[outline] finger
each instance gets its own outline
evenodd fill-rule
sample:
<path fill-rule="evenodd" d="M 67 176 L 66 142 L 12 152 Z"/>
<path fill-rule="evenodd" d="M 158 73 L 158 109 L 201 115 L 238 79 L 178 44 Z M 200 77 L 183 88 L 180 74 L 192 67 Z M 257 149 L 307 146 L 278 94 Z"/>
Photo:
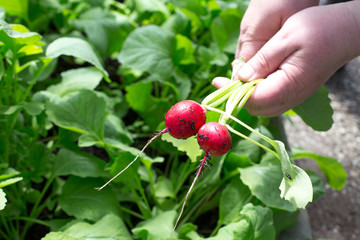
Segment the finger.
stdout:
<path fill-rule="evenodd" d="M 264 45 L 266 42 L 266 40 L 248 41 L 244 41 L 240 38 L 239 37 L 238 49 L 236 50 L 235 57 L 238 58 L 243 57 L 245 58 L 245 62 L 252 58 Z"/>
<path fill-rule="evenodd" d="M 219 89 L 220 88 L 224 87 L 230 84 L 231 82 L 231 80 L 227 78 L 223 77 L 217 77 L 213 79 L 212 84 L 214 86 Z"/>
<path fill-rule="evenodd" d="M 294 52 L 296 51 L 296 44 L 289 42 L 285 36 L 280 31 L 272 38 L 245 64 L 240 70 L 237 75 L 237 79 L 248 81 L 266 77 L 277 70 L 283 61 Z"/>
<path fill-rule="evenodd" d="M 303 70 L 289 63 L 286 63 L 280 67 L 282 68 L 271 74 L 257 85 L 253 93 L 249 99 L 245 107 L 253 115 L 271 117 L 278 116 L 301 103 L 319 88 L 321 84 L 317 84 L 308 80 L 304 75 Z"/>

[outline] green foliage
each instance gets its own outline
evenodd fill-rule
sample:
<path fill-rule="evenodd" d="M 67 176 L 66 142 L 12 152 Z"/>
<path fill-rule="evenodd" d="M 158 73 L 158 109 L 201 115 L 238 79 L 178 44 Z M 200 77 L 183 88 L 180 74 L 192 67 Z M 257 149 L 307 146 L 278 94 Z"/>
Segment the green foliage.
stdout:
<path fill-rule="evenodd" d="M 320 131 L 326 131 L 330 129 L 333 123 L 332 114 L 333 114 L 333 110 L 330 105 L 330 99 L 328 96 L 328 91 L 323 85 L 319 90 L 315 92 L 312 96 L 298 106 L 294 107 L 293 111 L 301 117 L 305 123 L 311 127 L 315 130 Z"/>
<path fill-rule="evenodd" d="M 100 192 L 95 190 L 131 162 L 155 131 L 164 127 L 164 116 L 171 105 L 185 98 L 200 102 L 216 89 L 209 83 L 216 75 L 229 77 L 239 32 L 239 24 L 249 1 L 188 0 L 184 1 L 166 0 L 87 1 L 67 0 L 24 0 L 0 1 L 0 239 L 18 239 L 70 240 L 79 239 L 168 239 L 195 172 L 202 153 L 195 139 L 178 140 L 164 134 L 160 139 L 155 140 L 137 162 Z M 236 113 L 239 119 L 263 135 L 258 134 L 234 122 L 229 124 L 247 138 L 233 137 L 233 150 L 225 156 L 211 159 L 212 167 L 207 168 L 194 187 L 179 224 L 173 235 L 173 239 L 245 239 L 276 239 L 280 232 L 296 222 L 298 208 L 305 207 L 307 202 L 318 199 L 324 192 L 323 182 L 315 172 L 304 171 L 294 165 L 293 160 L 301 158 L 311 158 L 318 164 L 330 186 L 338 191 L 346 184 L 346 171 L 336 159 L 293 148 L 289 157 L 282 142 L 268 140 L 274 133 L 268 129 L 269 120 L 251 116 L 244 110 L 237 113 L 238 98 L 233 98 L 231 113 Z M 330 106 L 326 90 L 321 88 L 313 97 L 294 109 L 315 130 L 328 130 L 332 123 Z M 209 105 L 221 107 L 221 100 L 230 96 L 223 90 L 212 95 Z M 207 121 L 217 121 L 220 116 L 218 112 L 208 111 Z M 263 147 L 274 150 L 275 155 L 266 154 Z M 285 179 L 287 173 L 293 179 Z"/>

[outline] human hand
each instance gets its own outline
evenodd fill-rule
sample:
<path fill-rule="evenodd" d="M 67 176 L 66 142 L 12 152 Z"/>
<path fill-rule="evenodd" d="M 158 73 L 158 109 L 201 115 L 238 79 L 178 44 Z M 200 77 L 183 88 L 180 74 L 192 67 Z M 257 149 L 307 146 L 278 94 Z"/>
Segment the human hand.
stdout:
<path fill-rule="evenodd" d="M 281 0 L 275 0 L 271 1 L 267 0 L 251 0 L 245 14 L 241 22 L 239 38 L 235 58 L 243 57 L 247 60 L 251 59 L 260 48 L 272 37 L 277 33 L 288 18 L 297 12 L 309 7 L 318 5 L 320 1 L 314 0 L 299 0 L 295 1 Z"/>
<path fill-rule="evenodd" d="M 360 54 L 360 16 L 356 13 L 360 12 L 360 1 L 353 1 L 347 3 L 307 8 L 289 17 L 278 32 L 241 68 L 237 75 L 237 79 L 248 81 L 260 78 L 267 78 L 256 86 L 255 90 L 245 106 L 251 114 L 265 116 L 277 116 L 306 100 L 313 93 L 339 68 L 348 61 Z M 213 81 L 214 86 L 221 87 L 227 84 L 226 80 L 219 78 Z"/>

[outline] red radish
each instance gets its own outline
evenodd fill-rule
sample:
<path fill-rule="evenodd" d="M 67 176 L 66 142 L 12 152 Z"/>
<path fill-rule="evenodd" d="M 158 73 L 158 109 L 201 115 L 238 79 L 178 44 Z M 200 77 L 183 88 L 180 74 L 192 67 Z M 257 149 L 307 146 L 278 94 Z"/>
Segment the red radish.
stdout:
<path fill-rule="evenodd" d="M 182 215 L 188 198 L 201 172 L 203 167 L 207 162 L 211 156 L 217 157 L 222 155 L 228 152 L 232 144 L 232 140 L 230 135 L 226 127 L 216 122 L 210 122 L 205 124 L 198 130 L 197 139 L 200 146 L 205 152 L 204 156 L 199 168 L 193 181 L 187 193 L 179 215 L 177 219 L 174 227 L 171 233 L 169 240 L 171 240 L 173 232 L 174 232 L 180 219 Z"/>
<path fill-rule="evenodd" d="M 163 134 L 169 132 L 169 134 L 175 138 L 181 139 L 185 139 L 196 134 L 200 127 L 205 124 L 206 120 L 206 111 L 201 105 L 194 101 L 190 100 L 184 100 L 177 103 L 170 108 L 165 117 L 165 122 L 166 128 L 161 131 L 150 139 L 143 148 L 137 155 L 132 162 L 131 162 L 122 170 L 102 186 L 96 189 L 100 191 L 102 189 L 121 174 L 133 164 L 144 151 L 150 143 L 159 137 Z"/>
<path fill-rule="evenodd" d="M 228 151 L 231 147 L 232 141 L 231 137 L 226 127 L 216 122 L 210 122 L 205 124 L 200 128 L 198 132 L 197 139 L 198 143 L 200 146 L 204 151 L 209 153 L 210 155 L 215 157 L 220 156 L 228 152 Z"/>
<path fill-rule="evenodd" d="M 165 116 L 165 124 L 167 128 L 170 135 L 175 138 L 181 139 L 185 139 L 196 134 L 201 126 L 205 124 L 206 120 L 206 114 L 205 116 L 206 111 L 201 105 L 194 101 L 190 100 L 184 100 L 172 106 Z"/>

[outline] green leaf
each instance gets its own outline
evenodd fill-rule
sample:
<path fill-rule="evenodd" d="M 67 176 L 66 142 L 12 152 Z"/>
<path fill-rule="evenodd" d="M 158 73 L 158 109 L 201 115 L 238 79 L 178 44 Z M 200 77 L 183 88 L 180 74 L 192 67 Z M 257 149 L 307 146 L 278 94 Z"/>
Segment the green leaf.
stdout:
<path fill-rule="evenodd" d="M 141 151 L 139 149 L 132 147 L 127 144 L 122 143 L 113 139 L 110 139 L 106 138 L 104 142 L 104 143 L 110 147 L 118 149 L 122 151 L 131 153 L 134 157 L 135 156 Z M 141 156 L 142 159 L 147 160 L 151 162 L 163 162 L 163 157 L 161 157 L 151 158 L 144 153 L 142 153 Z"/>
<path fill-rule="evenodd" d="M 127 228 L 122 219 L 117 216 L 112 214 L 108 214 L 95 223 L 94 224 L 90 224 L 86 222 L 78 222 L 72 225 L 65 230 L 64 233 L 72 237 L 76 237 L 78 239 L 86 239 L 109 240 L 132 240 L 131 236 L 127 229 Z"/>
<path fill-rule="evenodd" d="M 83 240 L 85 239 L 81 239 L 73 237 L 72 237 L 64 233 L 60 232 L 51 232 L 47 234 L 46 235 L 46 236 L 40 239 L 43 240 Z"/>
<path fill-rule="evenodd" d="M 18 16 L 24 18 L 22 19 L 27 19 L 28 15 L 28 0 L 10 0 L 12 1 L 6 0 L 0 0 L 0 7 L 4 7 L 6 9 L 6 13 L 13 16 Z"/>
<path fill-rule="evenodd" d="M 56 40 L 49 44 L 46 50 L 46 56 L 50 58 L 56 58 L 62 55 L 72 56 L 83 60 L 93 65 L 103 72 L 107 76 L 109 75 L 102 65 L 101 61 L 89 43 L 84 40 L 79 38 L 69 37 L 63 37 Z"/>
<path fill-rule="evenodd" d="M 73 21 L 75 27 L 85 31 L 85 32 L 88 37 L 90 42 L 101 52 L 104 57 L 120 51 L 123 43 L 128 34 L 136 27 L 136 24 L 131 21 L 127 16 L 120 14 L 114 11 L 110 12 L 105 10 L 98 7 L 95 7 L 81 14 L 78 18 Z"/>
<path fill-rule="evenodd" d="M 277 233 L 281 233 L 282 231 L 291 227 L 295 226 L 298 221 L 299 211 L 292 212 L 279 210 L 277 211 L 273 211 L 273 224 L 275 229 Z M 282 234 L 280 235 L 284 235 L 286 234 Z"/>
<path fill-rule="evenodd" d="M 159 177 L 157 180 L 157 181 L 154 186 L 155 194 L 156 197 L 159 198 L 171 198 L 175 199 L 176 197 L 176 195 L 174 191 L 172 181 L 167 178 L 163 177 Z"/>
<path fill-rule="evenodd" d="M 174 69 L 173 59 L 174 45 L 174 35 L 166 30 L 154 25 L 147 25 L 139 28 L 130 33 L 124 43 L 121 51 L 118 57 L 119 62 L 126 66 L 134 69 L 159 75 L 166 79 L 170 77 Z"/>
<path fill-rule="evenodd" d="M 252 225 L 252 224 L 248 218 L 242 218 L 237 222 L 229 224 L 219 229 L 218 233 L 213 237 L 207 238 L 205 239 L 208 240 L 241 240 L 253 240 L 254 234 L 253 235 L 254 229 Z"/>
<path fill-rule="evenodd" d="M 318 155 L 310 151 L 298 148 L 292 148 L 293 159 L 301 159 L 305 158 L 312 159 L 316 162 L 323 173 L 326 179 L 329 184 L 333 189 L 338 190 L 342 189 L 346 184 L 347 175 L 346 171 L 343 166 L 337 159 L 329 157 Z"/>
<path fill-rule="evenodd" d="M 215 42 L 212 42 L 208 48 L 204 46 L 199 46 L 198 51 L 199 56 L 200 60 L 199 60 L 204 66 L 208 64 L 210 68 L 213 65 L 224 66 L 229 62 L 229 58 L 225 53 L 221 51 Z"/>
<path fill-rule="evenodd" d="M 3 188 L 0 188 L 0 210 L 3 210 L 5 208 L 6 204 L 7 201 L 5 192 L 1 189 Z"/>
<path fill-rule="evenodd" d="M 36 116 L 40 114 L 45 108 L 44 104 L 37 102 L 25 102 L 23 105 L 24 108 L 27 113 L 32 116 Z"/>
<path fill-rule="evenodd" d="M 144 121 L 148 124 L 151 129 L 156 129 L 160 122 L 164 120 L 166 112 L 170 109 L 170 105 L 169 101 L 162 99 L 155 98 L 151 95 L 152 87 L 152 83 L 146 83 L 140 82 L 126 87 L 126 92 L 127 92 L 125 96 L 126 100 L 131 108 L 138 112 Z"/>
<path fill-rule="evenodd" d="M 57 155 L 55 160 L 54 169 L 54 175 L 59 176 L 72 175 L 82 177 L 104 177 L 109 175 L 104 171 L 105 165 L 104 161 L 93 156 L 83 153 L 76 153 L 66 149 L 61 149 Z"/>
<path fill-rule="evenodd" d="M 123 152 L 117 154 L 112 165 L 111 166 L 111 175 L 115 176 L 115 175 L 126 167 L 130 163 L 133 161 L 136 155 L 133 154 L 129 152 Z M 114 182 L 122 181 L 123 182 L 127 182 L 134 181 L 135 177 L 134 176 L 138 175 L 138 168 L 140 163 L 140 159 L 137 160 L 137 161 L 133 163 L 130 167 L 114 180 Z"/>
<path fill-rule="evenodd" d="M 42 37 L 41 36 L 40 34 L 34 32 L 30 32 L 27 28 L 21 25 L 10 25 L 5 22 L 6 21 L 0 20 L 0 36 L 1 42 L 5 43 L 2 47 L 6 49 L 10 49 L 13 53 L 13 54 L 17 54 L 19 50 L 25 46 L 29 46 L 26 48 L 36 48 L 40 50 L 35 53 L 41 52 L 43 51 L 39 49 L 39 47 L 44 45 L 44 43 L 40 41 Z M 22 52 L 26 54 L 26 51 L 25 50 Z"/>
<path fill-rule="evenodd" d="M 189 18 L 183 12 L 178 9 L 175 9 L 175 14 L 173 14 L 163 23 L 161 27 L 170 31 L 174 33 L 175 34 L 180 34 L 186 36 L 190 36 L 191 28 L 191 22 Z"/>
<path fill-rule="evenodd" d="M 175 46 L 174 61 L 175 65 L 186 65 L 195 63 L 194 52 L 194 50 L 192 42 L 186 37 L 182 35 L 178 34 L 175 37 Z"/>
<path fill-rule="evenodd" d="M 106 118 L 106 119 L 104 131 L 104 136 L 105 138 L 114 139 L 118 140 L 124 143 L 130 144 L 133 143 L 133 138 L 129 131 L 127 129 L 121 118 L 118 117 L 112 114 Z"/>
<path fill-rule="evenodd" d="M 18 175 L 21 173 L 12 168 L 7 168 L 7 165 L 5 166 L 6 170 L 2 172 L 0 176 L 0 180 L 4 180 Z"/>
<path fill-rule="evenodd" d="M 98 141 L 102 141 L 103 137 L 104 126 L 107 115 L 106 108 L 106 104 L 103 98 L 98 97 L 94 92 L 86 90 L 82 90 L 73 95 L 69 98 L 65 100 L 58 97 L 56 97 L 46 103 L 46 113 L 51 121 L 52 121 L 57 125 L 63 128 L 84 134 L 84 135 L 92 137 Z"/>
<path fill-rule="evenodd" d="M 242 156 L 246 156 L 253 162 L 258 162 L 261 157 L 262 150 L 260 147 L 253 143 L 247 140 L 243 139 L 241 139 L 241 140 L 234 143 L 234 147 L 233 145 L 232 148 L 231 152 L 238 155 Z M 248 137 L 257 142 L 270 148 L 269 144 L 264 140 L 259 137 L 256 133 L 251 133 Z M 270 132 L 265 127 L 261 126 L 261 128 L 254 129 L 260 132 L 264 135 L 270 138 L 272 138 Z"/>
<path fill-rule="evenodd" d="M 328 96 L 328 90 L 323 86 L 315 92 L 312 96 L 305 101 L 299 105 L 293 108 L 294 112 L 301 117 L 304 122 L 315 130 L 320 131 L 326 131 L 330 129 L 333 123 L 332 114 L 333 116 L 333 110 L 330 104 L 330 99 Z"/>
<path fill-rule="evenodd" d="M 129 85 L 126 89 L 126 99 L 129 104 L 130 107 L 136 111 L 143 112 L 147 110 L 149 104 L 148 103 L 151 97 L 152 85 L 151 83 L 145 83 L 139 82 L 140 83 Z"/>
<path fill-rule="evenodd" d="M 189 77 L 184 73 L 177 70 L 178 71 L 173 72 L 173 76 L 176 82 L 176 89 L 178 90 L 179 94 L 179 101 L 187 99 L 192 89 L 191 88 L 191 81 Z"/>
<path fill-rule="evenodd" d="M 32 146 L 31 147 L 27 157 L 27 162 L 29 170 L 28 175 L 34 179 L 31 180 L 40 182 L 43 181 L 42 176 L 44 176 L 48 174 L 51 169 L 53 165 L 54 160 L 54 156 L 50 150 L 44 143 L 40 142 L 37 142 Z"/>
<path fill-rule="evenodd" d="M 187 0 L 180 1 L 174 0 L 169 1 L 174 5 L 180 8 L 185 9 L 194 13 L 197 15 L 205 15 L 207 12 L 207 10 L 203 4 L 199 1 Z"/>
<path fill-rule="evenodd" d="M 191 223 L 185 223 L 185 224 L 181 226 L 180 230 L 178 232 L 179 236 L 177 237 L 180 239 L 186 239 L 190 238 L 191 239 L 200 239 L 200 237 L 196 232 L 197 226 Z"/>
<path fill-rule="evenodd" d="M 235 177 L 232 180 L 224 189 L 221 194 L 219 208 L 219 221 L 224 224 L 228 224 L 232 222 L 238 221 L 240 216 L 239 213 L 245 204 L 250 200 L 252 196 L 250 191 L 248 187 L 242 183 L 239 178 Z"/>
<path fill-rule="evenodd" d="M 144 238 L 148 240 L 165 240 L 169 239 L 169 237 L 172 231 L 173 225 L 173 223 L 177 215 L 177 212 L 172 210 L 173 211 L 168 211 L 161 213 L 154 217 L 141 222 L 134 228 L 133 227 L 132 231 L 137 237 Z"/>
<path fill-rule="evenodd" d="M 0 188 L 2 188 L 15 183 L 23 180 L 23 178 L 21 177 L 16 177 L 14 178 L 10 178 L 6 180 L 0 182 Z"/>
<path fill-rule="evenodd" d="M 312 183 L 309 176 L 307 175 L 305 171 L 293 164 L 294 176 L 291 182 L 284 178 L 281 183 L 279 188 L 281 191 L 281 197 L 289 201 L 297 208 L 305 208 L 308 203 L 313 201 L 313 192 Z"/>
<path fill-rule="evenodd" d="M 234 53 L 236 49 L 238 43 L 238 39 L 240 31 L 240 22 L 242 18 L 242 14 L 240 13 L 238 9 L 228 9 L 221 12 L 220 15 L 213 20 L 210 28 L 212 36 L 215 41 L 218 45 L 220 49 L 226 52 L 230 53 Z"/>
<path fill-rule="evenodd" d="M 282 178 L 282 172 L 278 160 L 274 160 L 271 162 L 263 161 L 259 164 L 250 167 L 244 168 L 239 169 L 240 173 L 240 177 L 243 183 L 247 185 L 251 191 L 251 193 L 259 199 L 266 205 L 270 207 L 277 208 L 289 211 L 294 211 L 296 208 L 288 201 L 280 197 L 281 192 L 279 188 Z"/>
<path fill-rule="evenodd" d="M 134 0 L 135 6 L 135 7 L 134 11 L 140 15 L 139 18 L 139 20 L 143 20 L 142 19 L 146 20 L 151 21 L 151 17 L 149 17 L 149 13 L 158 13 L 162 15 L 165 17 L 169 15 L 169 11 L 167 7 L 162 1 L 156 0 Z"/>
<path fill-rule="evenodd" d="M 284 144 L 283 142 L 275 140 L 274 142 L 275 142 L 277 147 L 276 152 L 279 154 L 282 172 L 283 176 L 286 181 L 292 181 L 294 173 L 294 170 L 293 165 L 290 159 Z"/>
<path fill-rule="evenodd" d="M 5 72 L 5 69 L 3 59 L 1 55 L 0 57 L 0 83 L 3 79 L 3 76 Z"/>
<path fill-rule="evenodd" d="M 101 81 L 103 77 L 102 73 L 98 69 L 90 67 L 85 68 L 72 69 L 61 73 L 62 80 L 60 83 L 51 85 L 47 90 L 47 91 L 58 95 L 62 97 L 69 93 L 76 91 L 85 89 L 94 90 L 98 86 Z"/>
<path fill-rule="evenodd" d="M 7 106 L 5 105 L 0 105 L 0 114 L 7 115 L 11 115 L 17 111 L 18 110 L 22 108 L 22 106 L 20 105 Z"/>
<path fill-rule="evenodd" d="M 254 240 L 274 240 L 275 238 L 275 229 L 273 225 L 273 215 L 271 209 L 270 209 L 266 207 L 258 206 L 254 206 L 253 204 L 249 203 L 241 210 L 240 214 L 245 215 L 249 218 L 254 228 Z"/>
<path fill-rule="evenodd" d="M 320 197 L 324 195 L 326 190 L 322 180 L 320 176 L 315 172 L 310 170 L 306 170 L 306 172 L 309 176 L 312 183 L 313 189 L 313 200 L 314 202 L 318 200 Z"/>
<path fill-rule="evenodd" d="M 61 195 L 59 201 L 59 205 L 68 215 L 73 216 L 79 219 L 86 219 L 94 221 L 98 220 L 102 217 L 110 213 L 115 214 L 119 214 L 119 205 L 117 200 L 113 192 L 109 188 L 105 188 L 100 191 L 93 189 L 96 187 L 102 186 L 104 182 L 101 180 L 93 178 L 81 178 L 73 176 L 70 176 L 66 181 L 62 189 Z"/>
<path fill-rule="evenodd" d="M 23 109 L 25 109 L 27 113 L 28 113 L 33 116 L 39 115 L 44 109 L 44 105 L 42 103 L 34 102 L 23 102 L 18 105 L 14 105 L 10 106 L 2 105 L 0 107 L 0 114 L 7 115 L 11 115 L 17 111 Z"/>
<path fill-rule="evenodd" d="M 161 137 L 163 141 L 166 141 L 171 143 L 180 151 L 181 151 L 185 152 L 192 162 L 198 161 L 197 160 L 197 158 L 203 154 L 203 152 L 199 146 L 197 142 L 197 141 L 196 137 L 190 137 L 186 139 L 178 139 L 174 138 L 169 134 L 163 134 Z"/>

